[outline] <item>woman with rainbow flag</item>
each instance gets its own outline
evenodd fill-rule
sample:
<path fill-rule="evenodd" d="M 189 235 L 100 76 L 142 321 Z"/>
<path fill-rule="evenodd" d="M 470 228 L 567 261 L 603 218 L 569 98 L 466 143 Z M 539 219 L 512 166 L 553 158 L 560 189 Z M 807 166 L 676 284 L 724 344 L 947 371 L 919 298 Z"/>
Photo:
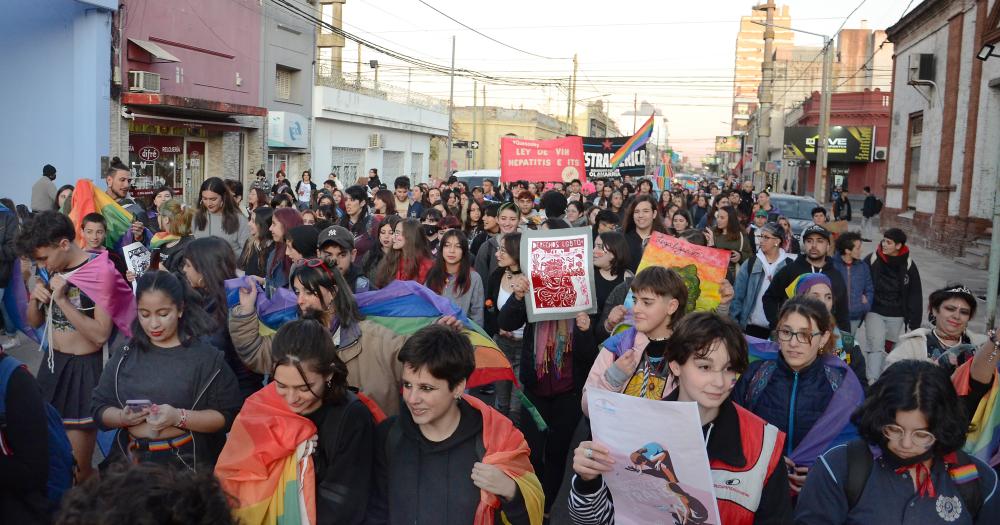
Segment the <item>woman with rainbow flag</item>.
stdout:
<path fill-rule="evenodd" d="M 430 523 L 443 525 L 508 523 L 512 525 L 542 525 L 544 498 L 541 485 L 532 468 L 528 446 L 523 436 L 508 419 L 478 399 L 464 393 L 469 378 L 477 366 L 472 345 L 465 335 L 447 326 L 430 325 L 410 336 L 397 356 L 403 366 L 402 387 L 405 410 L 387 424 L 385 451 L 388 476 L 385 492 L 388 496 L 389 522 L 394 523 Z"/>
<path fill-rule="evenodd" d="M 325 328 L 316 320 L 296 320 L 281 326 L 273 341 L 273 382 L 248 398 L 236 419 L 215 470 L 223 488 L 236 499 L 233 516 L 246 525 L 290 523 L 359 525 L 365 521 L 373 480 L 375 424 L 385 417 L 379 410 L 375 415 L 361 397 L 350 390 L 347 384 L 348 372 Z"/>
<path fill-rule="evenodd" d="M 186 246 L 193 240 L 192 229 L 193 209 L 184 206 L 182 200 L 172 199 L 159 205 L 157 219 L 160 230 L 153 235 L 150 244 L 150 248 L 153 252 L 153 259 L 156 263 L 158 268 L 166 271 L 177 272 L 183 267 L 183 253 Z"/>
<path fill-rule="evenodd" d="M 861 438 L 828 450 L 816 460 L 822 467 L 812 469 L 798 499 L 795 523 L 825 525 L 862 523 L 993 524 L 1000 515 L 1000 494 L 997 490 L 997 473 L 983 460 L 960 450 L 967 441 L 968 416 L 944 369 L 926 361 L 904 360 L 889 367 L 870 388 L 869 397 L 852 417 Z"/>

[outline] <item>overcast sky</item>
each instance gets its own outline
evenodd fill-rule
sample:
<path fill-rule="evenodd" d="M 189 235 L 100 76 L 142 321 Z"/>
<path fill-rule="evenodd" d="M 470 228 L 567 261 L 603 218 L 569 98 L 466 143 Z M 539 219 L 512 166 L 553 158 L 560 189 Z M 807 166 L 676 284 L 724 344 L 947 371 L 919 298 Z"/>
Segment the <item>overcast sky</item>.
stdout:
<path fill-rule="evenodd" d="M 741 16 L 749 15 L 754 2 L 738 0 L 703 0 L 682 3 L 678 0 L 618 0 L 611 2 L 556 0 L 506 0 L 502 2 L 459 0 L 426 0 L 427 4 L 499 41 L 522 51 L 517 51 L 468 30 L 417 0 L 346 0 L 343 29 L 398 52 L 446 66 L 451 62 L 451 35 L 457 36 L 456 66 L 504 78 L 569 79 L 574 52 L 579 60 L 577 97 L 578 106 L 603 97 L 624 134 L 633 132 L 633 117 L 622 115 L 632 110 L 634 96 L 661 109 L 669 122 L 671 145 L 695 159 L 713 150 L 715 136 L 729 133 L 735 42 Z M 857 29 L 865 19 L 871 29 L 885 29 L 921 0 L 847 0 L 840 2 L 813 0 L 787 0 L 795 29 L 831 35 L 841 26 Z M 380 60 L 380 81 L 446 100 L 449 94 L 449 77 L 425 71 L 363 48 L 364 75 L 372 75 L 366 61 Z M 565 117 L 568 94 L 560 87 L 530 87 L 486 85 L 487 104 L 535 109 Z M 473 80 L 466 78 L 455 78 L 455 105 L 472 105 Z M 344 71 L 355 72 L 358 47 L 350 41 L 344 51 Z M 821 38 L 797 33 L 796 45 L 821 46 Z M 658 119 L 655 137 L 662 136 L 662 124 Z M 846 19 L 860 2 L 861 9 Z"/>

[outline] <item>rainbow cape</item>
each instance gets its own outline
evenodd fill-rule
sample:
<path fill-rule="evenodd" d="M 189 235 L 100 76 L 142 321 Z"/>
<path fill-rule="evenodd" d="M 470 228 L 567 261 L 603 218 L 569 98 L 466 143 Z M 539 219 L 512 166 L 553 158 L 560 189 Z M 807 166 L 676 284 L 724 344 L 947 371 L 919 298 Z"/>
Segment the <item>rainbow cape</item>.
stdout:
<path fill-rule="evenodd" d="M 510 420 L 477 398 L 466 394 L 464 400 L 481 412 L 483 419 L 483 430 L 482 437 L 485 454 L 481 462 L 497 467 L 515 481 L 525 503 L 531 525 L 541 525 L 543 518 L 544 496 L 540 482 L 533 470 L 529 459 L 530 451 L 522 434 Z M 481 489 L 481 499 L 475 515 L 474 525 L 493 525 L 496 511 L 500 509 L 500 502 L 497 496 Z M 501 518 L 507 523 L 506 515 Z"/>
<path fill-rule="evenodd" d="M 980 401 L 972 417 L 972 431 L 968 433 L 964 449 L 967 453 L 980 459 L 994 467 L 1000 464 L 1000 384 L 1000 373 L 994 370 L 991 388 Z M 951 378 L 958 394 L 962 396 L 968 395 L 970 391 L 971 372 L 972 360 L 970 359 L 957 368 Z"/>
<path fill-rule="evenodd" d="M 88 214 L 96 212 L 101 214 L 107 222 L 107 234 L 105 242 L 105 246 L 110 249 L 114 249 L 119 246 L 119 242 L 130 229 L 133 219 L 133 214 L 127 211 L 106 193 L 94 187 L 92 179 L 79 179 L 72 194 L 72 202 L 69 215 L 78 232 L 82 226 L 82 218 Z M 78 236 L 78 244 L 82 247 L 84 242 L 82 236 Z"/>
<path fill-rule="evenodd" d="M 634 152 L 640 147 L 647 143 L 652 134 L 653 126 L 654 116 L 651 116 L 624 145 L 623 144 L 611 158 L 611 164 L 610 169 L 615 169 L 626 158 Z"/>
<path fill-rule="evenodd" d="M 475 350 L 476 369 L 467 381 L 467 387 L 471 388 L 501 380 L 516 382 L 512 367 L 504 354 L 492 339 L 453 302 L 436 294 L 424 286 L 412 281 L 395 280 L 380 290 L 360 293 L 355 295 L 360 310 L 365 318 L 401 335 L 409 335 L 435 322 L 443 316 L 453 316 L 463 324 L 463 333 L 468 336 Z"/>
<path fill-rule="evenodd" d="M 313 460 L 306 452 L 306 441 L 317 432 L 316 426 L 308 419 L 293 413 L 271 383 L 248 398 L 234 422 L 215 468 L 215 473 L 224 491 L 235 500 L 233 504 L 233 516 L 243 525 L 303 525 L 316 524 L 315 480 Z"/>
<path fill-rule="evenodd" d="M 171 234 L 168 232 L 158 232 L 153 234 L 150 241 L 150 248 L 153 250 L 159 249 L 167 244 L 181 239 L 180 236 Z"/>
<path fill-rule="evenodd" d="M 121 276 L 108 256 L 109 251 L 103 251 L 79 268 L 63 275 L 69 283 L 74 285 L 92 299 L 96 305 L 107 311 L 117 328 L 128 337 L 132 335 L 131 325 L 137 314 L 136 301 L 131 287 Z"/>

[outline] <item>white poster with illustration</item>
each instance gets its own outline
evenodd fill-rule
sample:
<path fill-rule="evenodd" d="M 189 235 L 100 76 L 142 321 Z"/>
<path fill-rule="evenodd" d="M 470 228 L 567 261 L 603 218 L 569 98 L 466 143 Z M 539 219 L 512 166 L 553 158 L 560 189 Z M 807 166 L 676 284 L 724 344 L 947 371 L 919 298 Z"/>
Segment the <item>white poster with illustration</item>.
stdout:
<path fill-rule="evenodd" d="M 123 247 L 123 251 L 127 270 L 135 273 L 135 279 L 132 283 L 133 292 L 135 293 L 138 280 L 150 267 L 152 253 L 141 242 L 135 242 Z"/>
<path fill-rule="evenodd" d="M 616 525 L 640 525 L 658 524 L 681 525 L 719 525 L 720 520 L 706 448 L 696 403 L 652 400 L 596 389 L 587 389 L 593 439 L 610 448 L 615 465 L 603 478 L 611 492 L 615 508 Z"/>

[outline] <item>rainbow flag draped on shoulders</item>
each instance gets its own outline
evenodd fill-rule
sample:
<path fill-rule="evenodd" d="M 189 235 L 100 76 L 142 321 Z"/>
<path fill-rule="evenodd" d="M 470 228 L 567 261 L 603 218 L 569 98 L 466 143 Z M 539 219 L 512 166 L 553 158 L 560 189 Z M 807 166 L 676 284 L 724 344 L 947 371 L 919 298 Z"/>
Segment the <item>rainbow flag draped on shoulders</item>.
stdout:
<path fill-rule="evenodd" d="M 137 306 L 131 287 L 121 276 L 109 258 L 107 251 L 103 251 L 79 268 L 63 275 L 69 283 L 75 286 L 92 299 L 95 304 L 107 312 L 118 329 L 129 338 L 132 334 L 131 325 L 137 314 Z"/>
<path fill-rule="evenodd" d="M 501 380 L 516 382 L 512 367 L 506 357 L 494 341 L 453 302 L 436 294 L 424 286 L 413 281 L 396 280 L 380 290 L 355 294 L 360 311 L 365 318 L 401 335 L 409 335 L 435 322 L 443 316 L 453 316 L 464 325 L 462 333 L 469 337 L 475 351 L 476 369 L 467 381 L 467 387 L 471 388 Z"/>
<path fill-rule="evenodd" d="M 100 213 L 105 219 L 107 223 L 107 234 L 105 242 L 105 246 L 110 249 L 114 249 L 119 246 L 120 242 L 130 229 L 133 219 L 133 214 L 120 205 L 105 192 L 94 187 L 92 179 L 78 179 L 72 195 L 72 202 L 69 215 L 78 232 L 82 226 L 82 218 L 91 213 Z M 82 236 L 78 236 L 78 244 L 82 247 L 84 242 Z"/>
<path fill-rule="evenodd" d="M 291 411 L 272 383 L 248 398 L 233 424 L 214 471 L 224 491 L 236 500 L 232 513 L 243 525 L 308 525 L 316 523 L 315 478 L 313 461 L 306 444 L 309 438 L 317 433 L 316 427 L 310 420 Z"/>
<path fill-rule="evenodd" d="M 968 433 L 964 449 L 968 454 L 976 457 L 994 467 L 1000 464 L 1000 383 L 1000 373 L 994 370 L 991 388 L 980 401 L 975 411 L 972 415 L 972 430 Z M 972 360 L 970 359 L 957 368 L 951 378 L 958 394 L 963 397 L 971 392 L 971 372 Z"/>
<path fill-rule="evenodd" d="M 648 119 L 626 143 L 622 145 L 610 159 L 611 164 L 609 169 L 614 170 L 626 158 L 634 152 L 640 147 L 647 143 L 652 134 L 654 117 L 651 115 Z"/>
<path fill-rule="evenodd" d="M 534 472 L 529 459 L 530 451 L 522 433 L 516 428 L 510 420 L 477 398 L 464 394 L 465 401 L 481 412 L 483 419 L 483 428 L 482 439 L 485 452 L 482 462 L 487 464 L 494 465 L 514 480 L 525 503 L 531 525 L 541 525 L 543 520 L 544 494 L 539 480 Z M 500 501 L 494 494 L 481 490 L 481 499 L 475 515 L 474 525 L 493 525 L 496 511 L 500 509 Z M 503 519 L 506 524 L 505 515 Z"/>
<path fill-rule="evenodd" d="M 224 286 L 227 298 L 227 307 L 231 309 L 239 304 L 239 292 L 240 288 L 256 287 L 258 292 L 256 303 L 256 310 L 259 322 L 259 334 L 264 337 L 274 335 L 279 328 L 285 323 L 299 318 L 296 295 L 292 291 L 286 288 L 277 288 L 268 296 L 263 286 L 248 275 L 224 281 Z"/>

